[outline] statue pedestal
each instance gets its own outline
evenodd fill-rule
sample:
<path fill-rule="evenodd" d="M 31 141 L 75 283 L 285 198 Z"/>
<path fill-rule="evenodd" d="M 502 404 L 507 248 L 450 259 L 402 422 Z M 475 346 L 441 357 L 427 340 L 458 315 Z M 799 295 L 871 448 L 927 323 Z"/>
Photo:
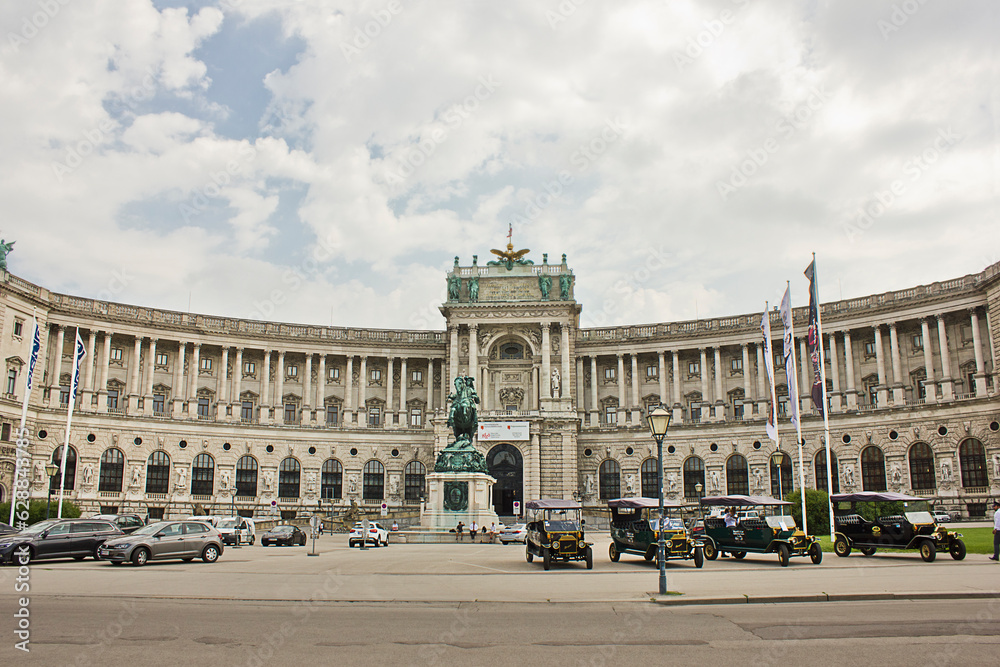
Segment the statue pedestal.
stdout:
<path fill-rule="evenodd" d="M 493 523 L 499 524 L 499 519 L 491 505 L 491 491 L 496 480 L 488 474 L 476 472 L 436 472 L 425 475 L 430 492 L 421 514 L 421 528 L 433 531 L 447 531 L 455 528 L 460 521 L 464 524 L 466 532 L 473 521 L 487 528 Z"/>

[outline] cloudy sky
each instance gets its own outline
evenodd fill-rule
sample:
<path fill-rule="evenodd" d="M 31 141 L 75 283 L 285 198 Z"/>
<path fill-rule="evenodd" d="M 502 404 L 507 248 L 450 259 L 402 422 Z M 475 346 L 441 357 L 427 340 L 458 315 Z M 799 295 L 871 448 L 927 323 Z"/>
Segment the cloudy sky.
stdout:
<path fill-rule="evenodd" d="M 449 3 L 420 0 L 7 0 L 0 5 L 0 236 L 18 241 L 8 260 L 11 272 L 58 292 L 178 310 L 306 323 L 399 328 L 441 328 L 446 271 L 457 254 L 464 265 L 502 245 L 512 223 L 515 245 L 556 261 L 565 252 L 575 273 L 584 327 L 757 312 L 791 281 L 795 305 L 807 302 L 804 269 L 816 251 L 823 301 L 884 292 L 977 272 L 1000 259 L 999 2 L 749 0 L 679 1 L 515 0 Z"/>

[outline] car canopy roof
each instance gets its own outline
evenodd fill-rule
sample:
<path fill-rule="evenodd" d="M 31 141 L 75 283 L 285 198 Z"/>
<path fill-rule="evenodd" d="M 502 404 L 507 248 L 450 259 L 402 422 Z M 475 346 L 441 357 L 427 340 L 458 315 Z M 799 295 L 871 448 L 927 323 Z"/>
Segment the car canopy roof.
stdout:
<path fill-rule="evenodd" d="M 713 506 L 770 506 L 791 505 L 789 501 L 780 500 L 767 496 L 733 495 L 725 496 L 709 496 L 703 497 L 700 501 L 702 505 Z"/>
<path fill-rule="evenodd" d="M 554 499 L 539 499 L 526 502 L 525 509 L 541 509 L 539 510 L 553 509 L 557 510 L 564 509 L 579 509 L 582 507 L 580 503 L 572 500 Z"/>
<path fill-rule="evenodd" d="M 612 499 L 608 501 L 608 507 L 613 509 L 622 508 L 632 508 L 636 509 L 647 508 L 659 508 L 659 502 L 657 498 L 641 497 L 636 497 L 632 498 L 622 498 Z M 664 499 L 664 508 L 681 508 L 681 504 L 671 500 Z"/>
<path fill-rule="evenodd" d="M 904 502 L 919 501 L 924 501 L 929 499 L 894 492 L 856 492 L 858 493 L 840 494 L 835 494 L 830 496 L 831 502 L 887 502 L 900 501 Z"/>

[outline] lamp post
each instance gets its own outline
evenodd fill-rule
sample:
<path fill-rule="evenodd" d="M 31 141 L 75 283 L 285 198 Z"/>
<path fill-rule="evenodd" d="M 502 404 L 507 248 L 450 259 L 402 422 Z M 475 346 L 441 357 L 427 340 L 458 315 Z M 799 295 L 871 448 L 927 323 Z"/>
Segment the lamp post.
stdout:
<path fill-rule="evenodd" d="M 45 467 L 45 470 L 49 478 L 47 501 L 46 514 L 46 520 L 50 519 L 50 507 L 52 491 L 52 485 L 54 476 L 58 473 L 59 467 L 54 463 L 50 461 Z"/>
<path fill-rule="evenodd" d="M 782 490 L 781 467 L 784 456 L 780 449 L 776 449 L 776 450 L 771 457 L 772 464 L 777 468 L 778 490 L 778 500 L 782 500 Z"/>
<path fill-rule="evenodd" d="M 647 414 L 647 420 L 650 432 L 657 444 L 657 452 L 658 468 L 657 472 L 658 484 L 658 501 L 659 519 L 657 535 L 658 546 L 659 594 L 666 595 L 667 591 L 665 564 L 665 537 L 663 529 L 664 511 L 663 470 L 663 457 L 662 442 L 667 433 L 671 418 L 671 412 L 660 405 Z"/>

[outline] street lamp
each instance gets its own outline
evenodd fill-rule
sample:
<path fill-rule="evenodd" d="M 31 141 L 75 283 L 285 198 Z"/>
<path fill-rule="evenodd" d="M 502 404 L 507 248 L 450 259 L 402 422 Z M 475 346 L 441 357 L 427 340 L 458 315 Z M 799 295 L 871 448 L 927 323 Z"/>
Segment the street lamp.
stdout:
<path fill-rule="evenodd" d="M 777 468 L 778 489 L 778 500 L 782 500 L 782 491 L 781 468 L 784 456 L 780 449 L 776 449 L 776 451 L 772 454 L 771 459 L 772 464 Z"/>
<path fill-rule="evenodd" d="M 52 491 L 53 479 L 60 469 L 56 464 L 50 461 L 45 467 L 45 469 L 50 481 L 48 488 L 46 516 L 46 520 L 48 520 L 50 516 L 50 507 Z"/>
<path fill-rule="evenodd" d="M 658 542 L 659 593 L 664 596 L 667 592 L 667 587 L 665 567 L 665 537 L 663 529 L 664 515 L 663 470 L 663 457 L 662 442 L 667 433 L 671 418 L 671 412 L 660 405 L 647 414 L 647 420 L 650 432 L 657 444 L 658 467 L 657 471 L 658 481 L 658 507 L 659 511 Z"/>

